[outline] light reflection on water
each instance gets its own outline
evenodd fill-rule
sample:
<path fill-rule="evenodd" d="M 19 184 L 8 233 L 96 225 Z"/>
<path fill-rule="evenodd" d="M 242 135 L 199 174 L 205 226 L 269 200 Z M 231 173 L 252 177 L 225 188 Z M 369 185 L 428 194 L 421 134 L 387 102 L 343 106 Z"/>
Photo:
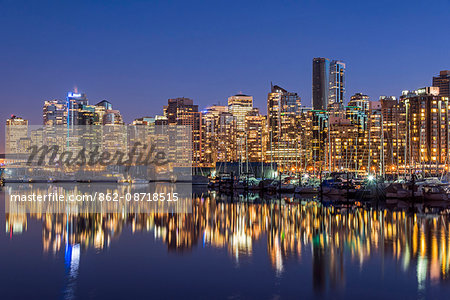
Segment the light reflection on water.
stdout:
<path fill-rule="evenodd" d="M 250 268 L 257 269 L 255 265 L 269 263 L 273 279 L 296 282 L 292 268 L 297 268 L 310 277 L 311 284 L 304 285 L 302 289 L 314 292 L 326 291 L 328 296 L 333 296 L 333 290 L 341 290 L 341 297 L 351 292 L 350 287 L 355 284 L 363 286 L 372 283 L 362 282 L 363 274 L 376 273 L 377 268 L 398 270 L 399 285 L 403 274 L 409 279 L 405 286 L 415 287 L 417 297 L 427 294 L 427 289 L 445 286 L 449 284 L 450 250 L 449 217 L 443 211 L 433 214 L 422 214 L 406 209 L 379 207 L 335 206 L 322 204 L 316 199 L 297 199 L 290 197 L 263 199 L 257 195 L 225 197 L 204 191 L 194 195 L 192 214 L 169 214 L 165 213 L 135 214 L 114 213 L 102 214 L 5 214 L 6 237 L 14 243 L 16 237 L 27 232 L 31 226 L 41 226 L 42 253 L 55 257 L 60 253 L 64 254 L 66 280 L 62 294 L 65 299 L 77 298 L 77 278 L 82 274 L 83 256 L 88 256 L 91 248 L 98 254 L 108 253 L 107 249 L 127 246 L 121 237 L 131 231 L 132 237 L 139 244 L 143 238 L 141 234 L 149 233 L 154 236 L 157 245 L 165 245 L 166 251 L 181 257 L 179 264 L 189 255 L 209 249 L 224 250 L 237 272 L 249 264 L 248 260 L 252 258 Z M 383 283 L 390 274 L 383 273 L 376 278 Z M 214 263 L 209 256 L 201 263 Z M 183 269 L 189 276 L 189 268 Z M 374 262 L 382 264 L 374 267 Z"/>

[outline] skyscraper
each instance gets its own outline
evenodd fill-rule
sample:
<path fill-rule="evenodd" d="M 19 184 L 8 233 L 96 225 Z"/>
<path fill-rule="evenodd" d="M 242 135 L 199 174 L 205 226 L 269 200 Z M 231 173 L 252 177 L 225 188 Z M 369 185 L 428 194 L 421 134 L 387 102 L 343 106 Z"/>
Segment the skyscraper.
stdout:
<path fill-rule="evenodd" d="M 329 59 L 325 58 L 314 58 L 313 61 L 312 89 L 312 94 L 313 110 L 326 110 L 328 105 L 328 96 L 329 90 L 328 86 L 329 84 L 329 80 L 330 64 Z"/>
<path fill-rule="evenodd" d="M 328 105 L 334 105 L 341 110 L 343 108 L 345 88 L 345 63 L 341 62 L 342 61 L 333 60 L 330 64 L 329 84 L 328 91 L 329 89 L 328 101 Z"/>
<path fill-rule="evenodd" d="M 235 95 L 228 98 L 228 110 L 231 115 L 235 118 L 236 122 L 236 143 L 237 151 L 240 156 L 241 160 L 247 159 L 245 157 L 245 125 L 246 127 L 245 121 L 246 115 L 252 110 L 253 106 L 253 97 L 251 96 L 240 93 L 240 94 Z"/>
<path fill-rule="evenodd" d="M 405 157 L 406 163 L 410 168 L 435 173 L 448 162 L 449 140 L 449 118 L 448 97 L 439 95 L 439 88 L 435 87 L 427 87 L 414 91 L 404 91 L 399 101 L 405 105 L 406 117 L 406 153 Z"/>
<path fill-rule="evenodd" d="M 46 101 L 44 102 L 43 111 L 43 124 L 46 125 L 63 125 L 67 124 L 67 109 L 66 102 L 61 100 L 56 99 L 54 100 Z"/>
<path fill-rule="evenodd" d="M 79 113 L 82 109 L 84 105 L 88 105 L 88 99 L 87 99 L 85 94 L 83 93 L 78 93 L 78 91 L 74 91 L 76 92 L 68 92 L 66 99 L 67 115 L 67 122 L 68 126 L 78 125 L 78 119 L 82 117 L 78 115 L 80 114 Z"/>
<path fill-rule="evenodd" d="M 334 60 L 331 61 L 327 58 L 313 58 L 313 65 L 312 85 L 313 107 L 314 110 L 327 110 L 331 104 L 331 110 L 342 110 L 343 106 L 345 89 L 345 65 L 342 61 Z"/>
<path fill-rule="evenodd" d="M 383 118 L 384 142 L 384 146 L 385 169 L 389 174 L 399 170 L 399 165 L 403 164 L 404 150 L 404 129 L 404 117 L 403 108 L 394 96 L 381 96 L 380 100 Z"/>
<path fill-rule="evenodd" d="M 229 153 L 229 152 L 223 149 L 219 149 L 219 144 L 232 147 L 227 141 L 231 138 L 235 138 L 234 133 L 234 127 L 233 130 L 233 137 L 229 136 L 224 140 L 222 139 L 227 136 L 220 136 L 220 132 L 222 132 L 221 126 L 227 124 L 228 122 L 221 123 L 221 120 L 224 121 L 223 114 L 226 114 L 229 118 L 234 119 L 228 112 L 228 106 L 214 105 L 206 108 L 202 113 L 202 123 L 203 153 L 202 157 L 204 162 L 207 164 L 213 165 L 217 162 L 219 157 L 223 154 L 219 152 L 219 150 Z M 228 123 L 234 126 L 235 122 L 233 121 Z M 223 155 L 223 157 L 227 157 L 227 155 Z M 231 157 L 228 158 L 232 159 Z"/>
<path fill-rule="evenodd" d="M 433 81 L 432 83 L 433 87 L 439 87 L 439 95 L 442 96 L 446 97 L 450 97 L 450 70 L 442 70 L 444 71 L 440 71 L 440 75 L 439 76 L 433 77 Z"/>
<path fill-rule="evenodd" d="M 267 122 L 269 138 L 267 148 L 269 157 L 280 165 L 284 164 L 285 167 L 289 167 L 297 157 L 297 153 L 299 140 L 299 131 L 301 112 L 301 100 L 297 93 L 290 92 L 276 85 L 272 85 L 270 93 L 268 94 L 267 107 Z"/>
<path fill-rule="evenodd" d="M 246 160 L 253 162 L 259 162 L 264 161 L 264 146 L 266 128 L 265 123 L 266 119 L 265 116 L 260 115 L 259 110 L 255 107 L 252 111 L 248 112 L 245 118 L 245 129 L 246 137 L 245 141 L 246 147 Z"/>
<path fill-rule="evenodd" d="M 253 97 L 248 95 L 241 94 L 237 94 L 228 98 L 228 111 L 236 118 L 237 130 L 239 132 L 245 132 L 245 118 L 248 112 L 250 112 L 253 108 Z"/>
<path fill-rule="evenodd" d="M 168 105 L 164 107 L 164 113 L 168 120 L 168 125 L 180 125 L 191 126 L 192 132 L 192 160 L 195 167 L 201 162 L 202 148 L 202 123 L 202 119 L 201 112 L 198 111 L 198 105 L 194 105 L 192 99 L 182 97 L 180 98 L 168 99 Z"/>

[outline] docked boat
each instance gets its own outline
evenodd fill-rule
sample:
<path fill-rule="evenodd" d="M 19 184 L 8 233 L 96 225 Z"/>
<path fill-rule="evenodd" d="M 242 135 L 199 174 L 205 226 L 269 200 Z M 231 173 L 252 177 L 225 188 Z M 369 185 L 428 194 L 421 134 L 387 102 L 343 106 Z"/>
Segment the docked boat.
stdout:
<path fill-rule="evenodd" d="M 315 194 L 319 192 L 319 189 L 317 187 L 313 186 L 298 186 L 296 187 L 295 188 L 295 193 L 302 194 Z"/>
<path fill-rule="evenodd" d="M 449 195 L 443 187 L 439 186 L 424 186 L 423 189 L 423 196 L 425 200 L 430 201 L 448 201 L 449 199 Z"/>
<path fill-rule="evenodd" d="M 386 198 L 393 198 L 400 199 L 411 198 L 412 194 L 412 192 L 406 188 L 404 183 L 392 183 L 386 188 L 385 193 Z"/>
<path fill-rule="evenodd" d="M 291 183 L 288 181 L 281 182 L 278 180 L 274 180 L 267 188 L 268 190 L 273 192 L 290 193 L 295 191 L 295 185 Z"/>

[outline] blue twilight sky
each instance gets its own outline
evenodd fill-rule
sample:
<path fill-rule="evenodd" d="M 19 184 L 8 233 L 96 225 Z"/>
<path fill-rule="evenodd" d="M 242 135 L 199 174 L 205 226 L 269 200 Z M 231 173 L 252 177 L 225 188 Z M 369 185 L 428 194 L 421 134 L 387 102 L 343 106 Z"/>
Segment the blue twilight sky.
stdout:
<path fill-rule="evenodd" d="M 210 104 L 225 103 L 227 97 L 241 91 L 254 96 L 255 104 L 265 112 L 266 98 L 271 81 L 301 95 L 303 104 L 311 105 L 312 58 L 320 56 L 343 60 L 347 63 L 346 100 L 355 92 L 367 93 L 373 100 L 382 95 L 399 95 L 403 89 L 414 89 L 431 84 L 431 78 L 441 70 L 450 68 L 450 0 L 416 1 L 294 1 L 290 0 L 272 1 L 113 1 L 41 1 L 0 0 L 0 97 L 1 147 L 4 143 L 4 121 L 11 114 L 21 115 L 35 125 L 42 123 L 42 106 L 44 99 L 65 98 L 66 92 L 76 86 L 87 95 L 92 104 L 106 98 L 113 103 L 113 107 L 120 110 L 127 122 L 141 116 L 159 114 L 168 98 L 189 96 L 202 108 Z"/>

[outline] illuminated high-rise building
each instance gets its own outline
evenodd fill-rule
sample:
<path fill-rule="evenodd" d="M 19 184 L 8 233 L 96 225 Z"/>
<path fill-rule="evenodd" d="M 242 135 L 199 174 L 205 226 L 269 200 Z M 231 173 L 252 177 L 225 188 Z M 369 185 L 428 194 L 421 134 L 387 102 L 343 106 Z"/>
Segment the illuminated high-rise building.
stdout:
<path fill-rule="evenodd" d="M 384 137 L 383 118 L 381 102 L 379 101 L 369 101 L 369 110 L 368 127 L 366 133 L 365 140 L 363 145 L 367 146 L 360 150 L 368 150 L 362 152 L 368 154 L 363 156 L 363 165 L 362 169 L 365 170 L 371 174 L 376 174 L 378 171 L 380 174 L 384 174 L 384 149 L 382 145 L 384 144 Z"/>
<path fill-rule="evenodd" d="M 22 153 L 26 151 L 30 143 L 29 142 L 31 141 L 28 136 L 28 120 L 23 119 L 23 118 L 13 115 L 8 119 L 6 120 L 5 135 L 5 140 L 6 144 L 5 150 L 7 154 Z"/>
<path fill-rule="evenodd" d="M 404 104 L 405 108 L 406 145 L 405 158 L 409 171 L 416 171 L 420 170 L 434 174 L 439 173 L 449 163 L 448 159 L 449 147 L 449 108 L 448 104 L 449 98 L 439 95 L 439 87 L 427 87 L 414 91 L 403 91 L 400 101 Z"/>
<path fill-rule="evenodd" d="M 354 171 L 358 168 L 357 157 L 357 140 L 358 126 L 346 118 L 336 117 L 329 117 L 329 127 L 328 129 L 330 132 L 327 139 L 327 152 L 325 156 L 327 160 L 328 169 L 332 171 Z"/>
<path fill-rule="evenodd" d="M 333 60 L 330 64 L 329 85 L 328 106 L 334 106 L 340 110 L 343 109 L 345 89 L 345 64 L 341 61 Z"/>
<path fill-rule="evenodd" d="M 67 123 L 69 127 L 72 127 L 73 125 L 77 125 L 85 119 L 82 115 L 83 106 L 89 105 L 88 104 L 88 100 L 85 94 L 84 93 L 80 93 L 79 94 L 77 90 L 74 92 L 68 92 L 66 99 L 67 117 Z"/>
<path fill-rule="evenodd" d="M 298 160 L 299 160 L 298 167 L 306 169 L 308 165 L 311 165 L 312 161 L 312 129 L 311 125 L 312 109 L 311 107 L 304 107 L 302 106 L 301 110 L 299 126 L 298 130 L 299 134 L 298 155 L 299 155 Z"/>
<path fill-rule="evenodd" d="M 259 110 L 255 107 L 252 111 L 248 112 L 245 118 L 245 144 L 246 160 L 253 162 L 259 162 L 264 161 L 264 157 L 266 142 L 266 120 L 265 116 L 260 115 Z"/>
<path fill-rule="evenodd" d="M 250 112 L 253 108 L 253 97 L 248 95 L 241 94 L 237 94 L 228 98 L 228 110 L 236 119 L 236 128 L 238 132 L 245 132 L 245 118 L 248 112 Z"/>
<path fill-rule="evenodd" d="M 253 97 L 248 95 L 242 94 L 243 93 L 228 97 L 228 112 L 232 114 L 235 118 L 236 122 L 236 141 L 237 153 L 240 157 L 239 160 L 244 160 L 245 151 L 245 118 L 248 112 L 250 112 L 253 108 Z"/>
<path fill-rule="evenodd" d="M 217 132 L 215 140 L 215 145 L 217 145 L 217 155 L 215 159 L 218 162 L 228 162 L 237 161 L 237 147 L 236 118 L 229 112 L 225 111 L 220 113 L 216 130 Z"/>
<path fill-rule="evenodd" d="M 301 100 L 297 93 L 290 92 L 276 85 L 272 85 L 270 93 L 268 94 L 267 107 L 267 130 L 269 135 L 266 155 L 268 160 L 277 162 L 278 166 L 285 167 L 285 169 L 291 168 L 294 163 L 298 158 L 299 128 L 301 113 Z"/>
<path fill-rule="evenodd" d="M 394 96 L 381 96 L 380 99 L 382 113 L 383 117 L 384 139 L 384 155 L 385 173 L 398 173 L 401 167 L 404 163 L 404 148 L 405 144 L 404 133 L 404 118 L 403 107 Z"/>
<path fill-rule="evenodd" d="M 67 107 L 66 102 L 61 100 L 56 99 L 54 100 L 46 101 L 44 102 L 43 111 L 43 124 L 46 125 L 63 125 L 67 124 Z"/>
<path fill-rule="evenodd" d="M 329 149 L 327 148 L 328 130 L 328 122 L 329 117 L 327 111 L 323 110 L 312 110 L 308 112 L 308 126 L 309 136 L 311 139 L 310 158 L 308 161 L 310 162 L 309 166 L 314 168 L 314 171 L 325 170 L 324 167 L 323 162 L 329 161 L 329 157 L 328 155 Z"/>
<path fill-rule="evenodd" d="M 214 165 L 218 160 L 221 155 L 219 147 L 218 147 L 221 142 L 219 139 L 220 133 L 223 129 L 220 127 L 222 126 L 221 122 L 224 116 L 222 114 L 229 116 L 228 111 L 228 106 L 212 105 L 214 106 L 207 107 L 202 113 L 202 131 L 203 145 L 202 152 L 203 150 L 202 158 L 203 162 L 207 164 Z M 234 147 L 234 145 L 228 145 L 228 143 L 222 143 L 223 147 L 224 146 Z M 230 123 L 234 126 L 235 122 Z M 229 137 L 225 141 L 229 141 Z M 231 153 L 226 150 L 226 152 Z"/>
<path fill-rule="evenodd" d="M 176 98 L 168 100 L 168 105 L 164 107 L 164 112 L 166 117 L 168 121 L 168 125 L 179 125 L 190 126 L 192 130 L 192 161 L 194 166 L 198 166 L 201 162 L 202 156 L 202 117 L 201 112 L 198 111 L 198 105 L 194 105 L 192 99 L 181 97 L 183 98 Z"/>

